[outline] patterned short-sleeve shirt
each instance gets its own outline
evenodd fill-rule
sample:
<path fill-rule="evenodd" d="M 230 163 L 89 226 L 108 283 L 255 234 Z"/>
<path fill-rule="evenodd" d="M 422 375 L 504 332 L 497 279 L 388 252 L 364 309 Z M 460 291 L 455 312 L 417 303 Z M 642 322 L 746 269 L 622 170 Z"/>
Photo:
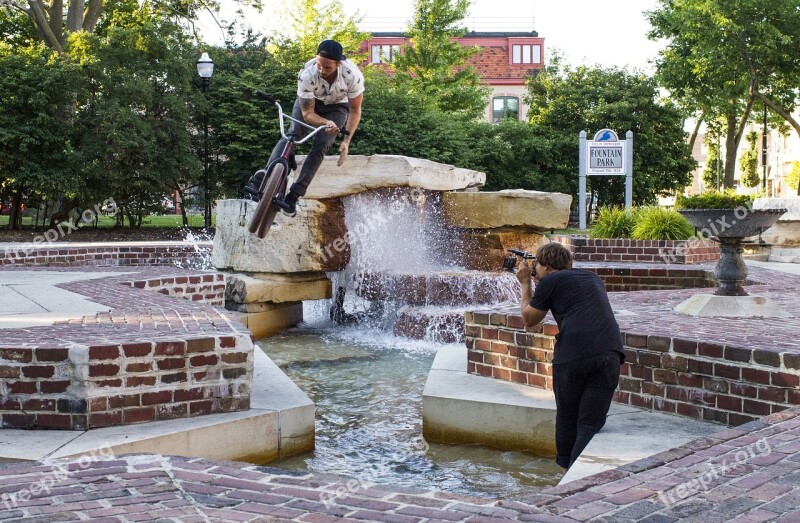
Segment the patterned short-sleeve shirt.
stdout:
<path fill-rule="evenodd" d="M 356 65 L 348 59 L 342 60 L 339 65 L 337 77 L 332 85 L 323 79 L 316 65 L 316 57 L 307 62 L 299 73 L 297 95 L 300 98 L 310 99 L 315 98 L 328 105 L 340 103 L 347 103 L 348 99 L 353 99 L 365 91 L 363 75 Z"/>

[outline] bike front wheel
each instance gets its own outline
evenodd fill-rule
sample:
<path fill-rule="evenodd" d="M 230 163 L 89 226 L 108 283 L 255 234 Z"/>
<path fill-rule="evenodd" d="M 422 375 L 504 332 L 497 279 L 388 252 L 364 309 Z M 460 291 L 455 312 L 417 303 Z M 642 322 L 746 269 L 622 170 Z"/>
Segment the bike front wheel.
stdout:
<path fill-rule="evenodd" d="M 275 197 L 286 184 L 286 165 L 282 162 L 278 162 L 267 175 L 268 176 L 262 196 L 257 206 L 248 228 L 249 232 L 255 234 L 260 238 L 265 238 L 274 221 L 276 215 L 279 209 L 274 202 Z"/>

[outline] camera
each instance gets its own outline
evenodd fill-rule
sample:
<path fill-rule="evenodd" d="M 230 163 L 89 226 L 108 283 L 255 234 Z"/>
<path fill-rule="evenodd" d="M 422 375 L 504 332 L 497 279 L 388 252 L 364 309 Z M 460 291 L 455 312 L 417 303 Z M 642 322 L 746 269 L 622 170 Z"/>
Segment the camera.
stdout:
<path fill-rule="evenodd" d="M 504 257 L 503 259 L 502 266 L 504 270 L 512 273 L 516 272 L 517 257 L 520 257 L 524 260 L 535 260 L 536 256 L 525 251 L 520 250 L 516 249 L 508 249 L 508 252 L 512 254 Z"/>

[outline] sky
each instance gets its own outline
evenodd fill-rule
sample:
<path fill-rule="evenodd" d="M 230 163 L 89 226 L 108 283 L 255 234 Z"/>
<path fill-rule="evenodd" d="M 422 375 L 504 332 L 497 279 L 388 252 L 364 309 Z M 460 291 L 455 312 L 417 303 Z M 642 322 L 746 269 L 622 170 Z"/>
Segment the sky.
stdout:
<path fill-rule="evenodd" d="M 465 25 L 470 29 L 480 31 L 537 31 L 545 40 L 545 61 L 548 49 L 557 48 L 564 52 L 568 65 L 627 66 L 653 72 L 647 61 L 654 59 L 660 47 L 658 43 L 648 40 L 646 36 L 649 25 L 641 12 L 655 8 L 659 0 L 473 0 Z M 413 16 L 413 0 L 341 0 L 347 14 L 352 15 L 359 11 L 363 17 L 361 28 L 368 31 L 402 31 Z M 285 8 L 286 0 L 264 0 L 265 8 L 262 14 L 248 17 L 255 29 L 268 34 L 278 18 L 277 12 Z M 213 29 L 208 29 L 210 40 L 214 38 Z"/>

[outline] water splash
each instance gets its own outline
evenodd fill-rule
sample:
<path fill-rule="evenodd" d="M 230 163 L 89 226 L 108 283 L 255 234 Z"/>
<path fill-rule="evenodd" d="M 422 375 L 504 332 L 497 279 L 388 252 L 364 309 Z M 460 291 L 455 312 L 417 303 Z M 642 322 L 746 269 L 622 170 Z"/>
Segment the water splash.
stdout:
<path fill-rule="evenodd" d="M 193 253 L 182 256 L 175 259 L 174 266 L 184 269 L 205 271 L 214 269 L 212 262 L 212 250 L 213 234 L 206 231 L 194 231 L 188 228 L 182 228 L 181 230 L 184 236 L 183 242 L 193 247 Z"/>
<path fill-rule="evenodd" d="M 463 340 L 463 312 L 474 306 L 514 302 L 520 298 L 516 278 L 507 273 L 490 273 L 467 270 L 457 262 L 461 256 L 458 229 L 446 226 L 440 193 L 403 188 L 357 194 L 344 199 L 345 216 L 351 250 L 350 262 L 344 271 L 328 274 L 333 286 L 334 298 L 323 305 L 307 305 L 304 314 L 309 324 L 327 323 L 356 324 L 362 329 L 399 335 L 439 343 Z"/>

